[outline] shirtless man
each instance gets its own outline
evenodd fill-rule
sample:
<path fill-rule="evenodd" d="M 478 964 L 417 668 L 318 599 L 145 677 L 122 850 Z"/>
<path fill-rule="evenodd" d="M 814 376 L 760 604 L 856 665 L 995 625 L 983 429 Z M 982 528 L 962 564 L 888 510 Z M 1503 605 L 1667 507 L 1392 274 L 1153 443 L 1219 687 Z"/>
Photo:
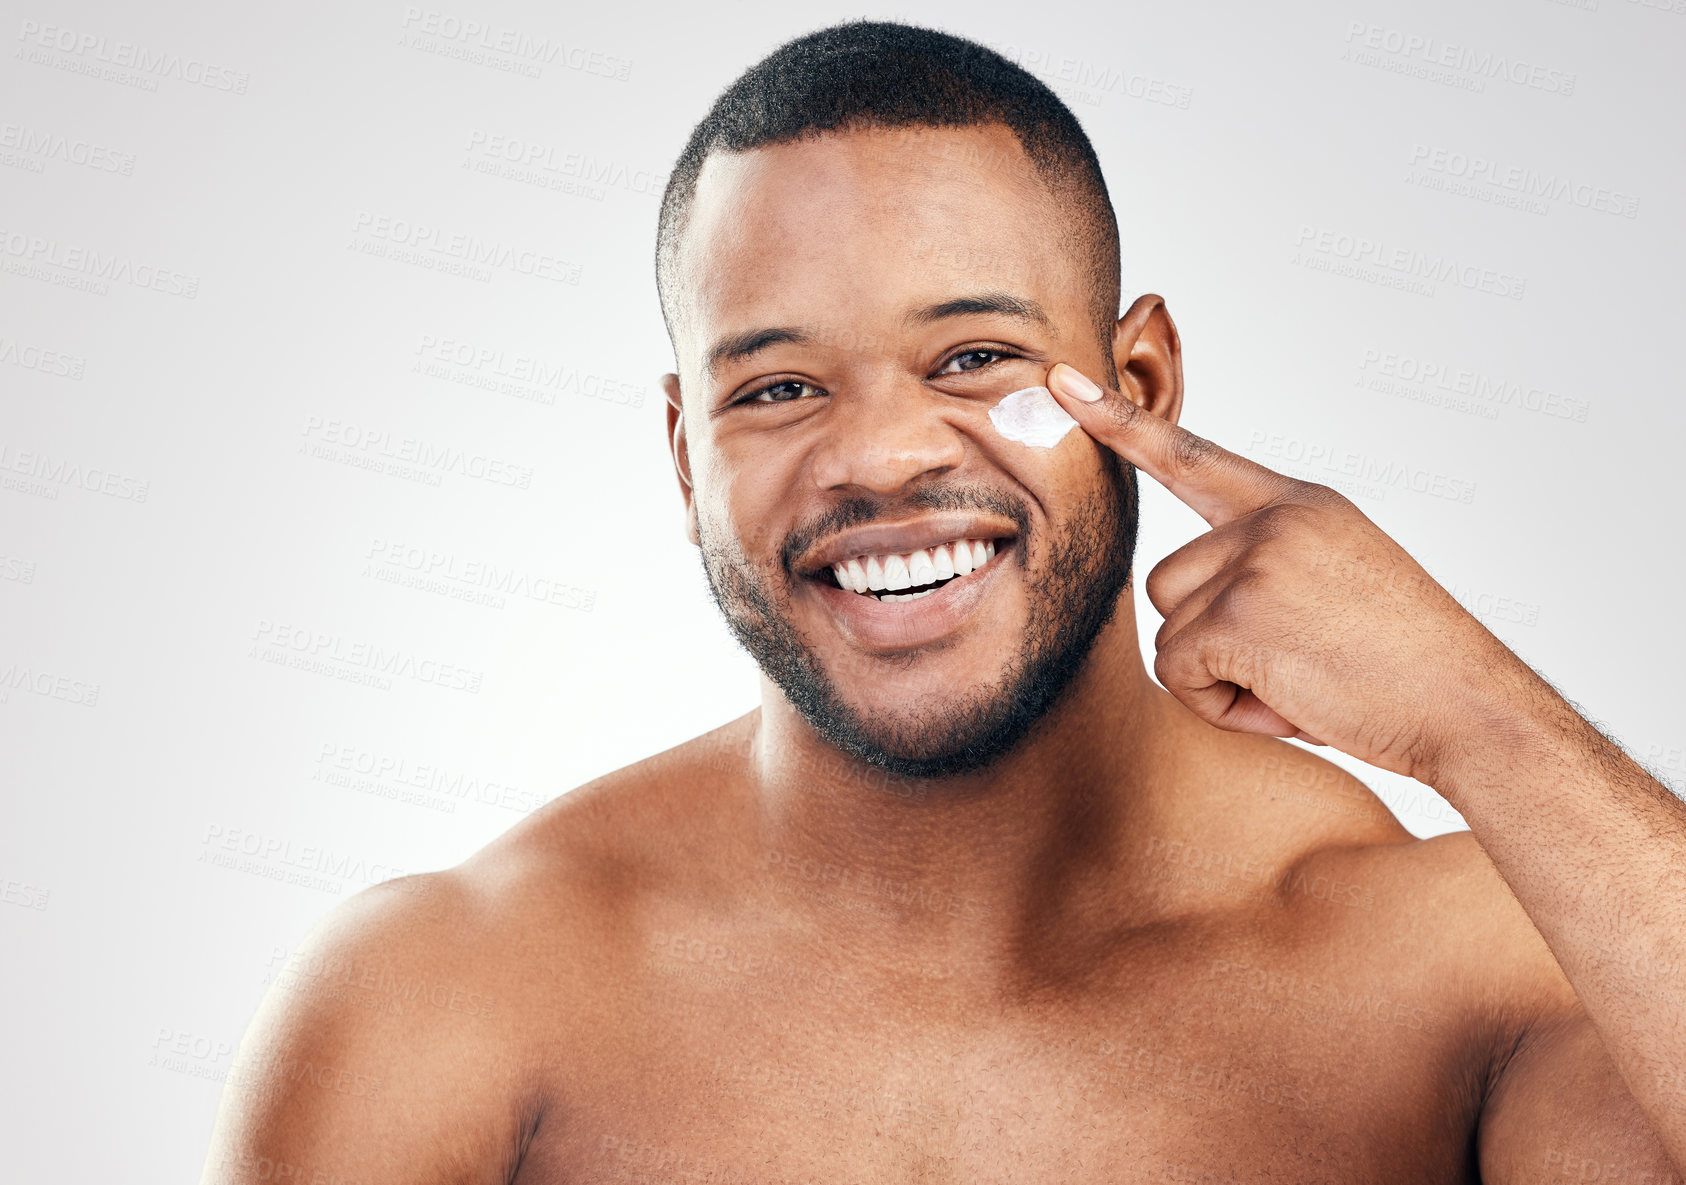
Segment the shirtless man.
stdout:
<path fill-rule="evenodd" d="M 693 137 L 664 202 L 658 267 L 679 373 L 667 376 L 669 438 L 687 521 L 724 614 L 764 670 L 762 706 L 742 719 L 566 794 L 455 869 L 372 888 L 337 909 L 294 960 L 256 1017 L 225 1098 L 204 1181 L 298 1185 L 1023 1182 L 1675 1182 L 1686 1155 L 1686 811 L 1335 491 L 1274 473 L 1177 427 L 1183 393 L 1177 331 L 1158 296 L 1119 309 L 1116 224 L 1090 147 L 1068 110 L 1032 77 L 970 42 L 896 25 L 857 24 L 793 41 L 739 80 Z M 1147 574 L 1147 596 L 1164 617 L 1150 680 L 1139 651 L 1129 577 L 1137 504 L 1133 466 L 1162 483 L 1212 526 Z M 1358 780 L 1281 736 L 1318 742 L 1435 787 L 1466 817 L 1472 831 L 1417 842 Z M 987 413 L 1007 393 L 1045 383 L 1080 426 L 1048 448 L 1006 440 Z"/>

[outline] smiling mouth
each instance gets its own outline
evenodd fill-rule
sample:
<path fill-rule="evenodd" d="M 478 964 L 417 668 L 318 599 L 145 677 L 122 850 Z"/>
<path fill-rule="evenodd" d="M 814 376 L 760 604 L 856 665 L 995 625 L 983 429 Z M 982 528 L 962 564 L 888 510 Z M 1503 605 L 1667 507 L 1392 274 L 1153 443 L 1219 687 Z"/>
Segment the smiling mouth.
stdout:
<path fill-rule="evenodd" d="M 860 555 L 832 566 L 818 578 L 824 581 L 827 575 L 837 588 L 871 597 L 882 602 L 903 602 L 923 598 L 957 580 L 961 580 L 983 568 L 995 558 L 997 548 L 995 539 L 963 539 L 903 554 L 886 553 Z"/>

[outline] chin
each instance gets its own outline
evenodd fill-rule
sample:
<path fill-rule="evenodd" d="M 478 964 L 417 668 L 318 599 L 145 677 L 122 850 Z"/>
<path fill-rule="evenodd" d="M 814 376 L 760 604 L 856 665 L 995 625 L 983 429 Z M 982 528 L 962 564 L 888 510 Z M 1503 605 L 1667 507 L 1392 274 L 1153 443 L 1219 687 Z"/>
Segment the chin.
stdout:
<path fill-rule="evenodd" d="M 999 685 L 991 685 L 981 694 L 968 697 L 951 695 L 940 701 L 921 698 L 918 712 L 886 713 L 880 705 L 832 704 L 829 711 L 804 713 L 827 743 L 858 760 L 906 778 L 925 780 L 952 777 L 985 769 L 1022 742 L 1035 722 L 997 699 Z"/>

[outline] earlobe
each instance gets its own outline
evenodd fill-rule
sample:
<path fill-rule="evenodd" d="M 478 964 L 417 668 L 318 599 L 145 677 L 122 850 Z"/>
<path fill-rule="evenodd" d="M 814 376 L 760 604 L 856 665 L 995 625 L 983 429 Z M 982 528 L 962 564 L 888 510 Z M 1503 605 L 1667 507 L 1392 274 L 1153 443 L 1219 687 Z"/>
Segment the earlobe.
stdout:
<path fill-rule="evenodd" d="M 697 525 L 695 504 L 680 386 L 678 374 L 668 373 L 661 376 L 660 383 L 667 403 L 666 418 L 671 455 L 685 505 L 686 537 L 695 545 L 701 545 Z"/>
<path fill-rule="evenodd" d="M 1179 335 L 1161 297 L 1150 293 L 1138 298 L 1115 325 L 1113 335 L 1114 362 L 1118 372 L 1121 391 L 1135 403 L 1172 424 L 1178 424 L 1183 400 L 1183 379 Z"/>

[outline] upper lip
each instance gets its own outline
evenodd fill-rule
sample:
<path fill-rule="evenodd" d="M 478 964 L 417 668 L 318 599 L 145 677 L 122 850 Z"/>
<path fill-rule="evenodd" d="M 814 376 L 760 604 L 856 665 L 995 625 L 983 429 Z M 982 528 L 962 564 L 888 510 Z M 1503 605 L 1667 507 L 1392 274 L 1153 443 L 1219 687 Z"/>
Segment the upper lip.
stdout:
<path fill-rule="evenodd" d="M 816 542 L 802 555 L 794 566 L 796 571 L 805 576 L 816 576 L 832 565 L 863 555 L 886 554 L 907 554 L 962 539 L 1001 540 L 1016 537 L 1017 527 L 1011 520 L 992 515 L 966 512 L 946 512 L 905 522 L 877 523 L 845 531 Z"/>

